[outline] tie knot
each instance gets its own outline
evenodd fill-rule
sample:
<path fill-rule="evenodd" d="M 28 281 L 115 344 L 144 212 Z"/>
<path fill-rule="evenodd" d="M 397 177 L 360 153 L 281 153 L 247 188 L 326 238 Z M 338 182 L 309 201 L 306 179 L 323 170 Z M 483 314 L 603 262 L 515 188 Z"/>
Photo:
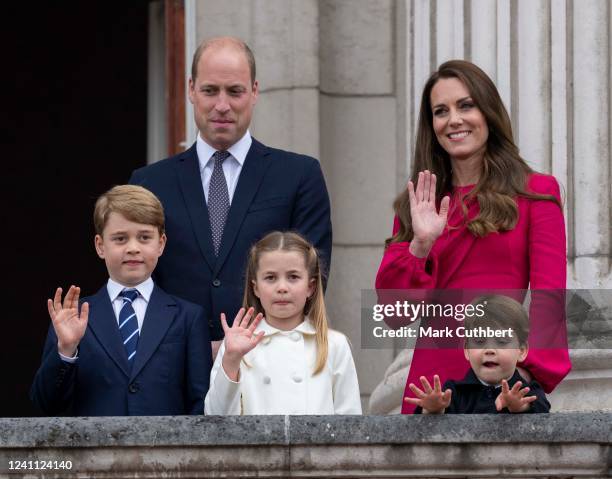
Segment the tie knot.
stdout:
<path fill-rule="evenodd" d="M 220 151 L 216 151 L 213 155 L 213 159 L 216 165 L 218 163 L 222 164 L 224 160 L 228 158 L 230 155 L 229 151 L 221 150 Z"/>
<path fill-rule="evenodd" d="M 124 300 L 129 300 L 130 304 L 131 303 L 138 297 L 139 293 L 136 289 L 125 289 L 118 295 L 121 296 Z"/>

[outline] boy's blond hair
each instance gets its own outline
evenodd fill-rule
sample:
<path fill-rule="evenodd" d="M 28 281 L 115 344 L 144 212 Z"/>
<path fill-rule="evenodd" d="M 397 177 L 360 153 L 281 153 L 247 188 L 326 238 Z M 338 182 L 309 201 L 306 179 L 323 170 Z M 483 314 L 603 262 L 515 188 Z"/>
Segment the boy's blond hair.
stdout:
<path fill-rule="evenodd" d="M 137 223 L 155 226 L 158 230 L 160 235 L 164 234 L 165 228 L 165 223 L 163 206 L 157 197 L 150 191 L 140 186 L 132 185 L 120 185 L 112 188 L 100 196 L 97 200 L 95 205 L 93 217 L 96 234 L 102 236 L 103 231 L 106 224 L 111 213 L 115 212 L 120 214 L 130 221 Z"/>
<path fill-rule="evenodd" d="M 517 301 L 507 296 L 496 294 L 481 296 L 470 303 L 474 305 L 482 304 L 485 313 L 483 317 L 470 316 L 466 318 L 465 323 L 466 330 L 471 330 L 480 326 L 484 327 L 488 326 L 494 329 L 512 329 L 513 333 L 517 338 L 520 346 L 526 346 L 527 344 L 529 329 L 529 317 L 523 306 Z"/>

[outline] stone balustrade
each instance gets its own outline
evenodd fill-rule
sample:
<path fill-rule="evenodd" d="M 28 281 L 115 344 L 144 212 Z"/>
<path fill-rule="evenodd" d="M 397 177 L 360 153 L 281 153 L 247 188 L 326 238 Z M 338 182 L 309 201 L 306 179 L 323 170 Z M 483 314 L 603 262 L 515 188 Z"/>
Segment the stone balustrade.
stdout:
<path fill-rule="evenodd" d="M 113 478 L 288 477 L 371 477 L 612 477 L 612 413 L 595 412 L 591 413 L 556 413 L 545 415 L 363 416 L 142 417 L 136 418 L 0 418 L 0 477 L 85 478 Z M 59 466 L 64 463 L 64 469 L 42 470 L 42 466 Z"/>

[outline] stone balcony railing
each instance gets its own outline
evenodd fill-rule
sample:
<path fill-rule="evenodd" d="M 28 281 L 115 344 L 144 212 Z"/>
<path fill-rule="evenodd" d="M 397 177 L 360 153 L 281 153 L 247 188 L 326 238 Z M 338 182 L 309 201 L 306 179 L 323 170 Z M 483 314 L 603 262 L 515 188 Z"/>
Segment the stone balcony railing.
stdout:
<path fill-rule="evenodd" d="M 368 416 L 143 417 L 137 418 L 52 418 L 0 419 L 0 477 L 49 478 L 160 478 L 243 477 L 482 477 L 612 477 L 612 413 L 556 413 L 545 415 Z"/>

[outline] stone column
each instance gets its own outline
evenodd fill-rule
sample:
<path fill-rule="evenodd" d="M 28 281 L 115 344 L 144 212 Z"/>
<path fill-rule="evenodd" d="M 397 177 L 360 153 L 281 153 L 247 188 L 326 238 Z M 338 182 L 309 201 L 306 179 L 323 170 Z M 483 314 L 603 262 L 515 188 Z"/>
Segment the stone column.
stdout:
<path fill-rule="evenodd" d="M 396 142 L 403 137 L 397 126 L 397 110 L 404 102 L 397 97 L 396 79 L 394 23 L 396 3 L 389 0 L 373 0 L 357 3 L 351 0 L 321 0 L 319 4 L 320 26 L 320 52 L 321 158 L 331 196 L 334 236 L 331 275 L 326 298 L 332 326 L 348 335 L 351 342 L 359 376 L 362 397 L 366 398 L 380 381 L 393 356 L 393 350 L 360 350 L 360 297 L 362 289 L 372 289 L 376 272 L 382 255 L 384 239 L 392 233 L 392 204 L 396 191 L 398 152 Z"/>

